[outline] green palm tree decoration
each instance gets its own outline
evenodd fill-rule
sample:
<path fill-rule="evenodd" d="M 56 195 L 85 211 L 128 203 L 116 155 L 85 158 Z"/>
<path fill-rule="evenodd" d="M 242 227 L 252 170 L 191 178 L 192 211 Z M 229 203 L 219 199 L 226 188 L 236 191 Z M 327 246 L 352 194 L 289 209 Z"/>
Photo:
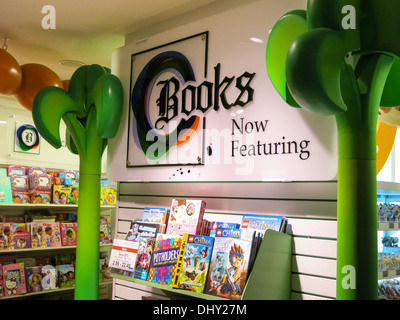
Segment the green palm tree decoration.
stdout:
<path fill-rule="evenodd" d="M 338 136 L 337 253 L 337 299 L 377 299 L 377 214 L 376 203 L 377 195 L 376 172 L 376 129 L 379 106 L 392 107 L 400 105 L 400 92 L 398 85 L 400 78 L 399 66 L 400 46 L 400 21 L 397 16 L 400 11 L 400 0 L 308 0 L 307 10 L 296 10 L 283 15 L 276 23 L 271 31 L 266 50 L 266 60 L 268 73 L 272 83 L 283 99 L 291 106 L 304 108 L 314 114 L 328 116 L 333 114 L 336 118 Z"/>
<path fill-rule="evenodd" d="M 57 87 L 48 87 L 39 92 L 35 97 L 32 110 L 33 119 L 36 126 L 43 138 L 56 148 L 61 148 L 61 141 L 59 131 L 61 118 L 65 123 L 67 127 L 66 139 L 68 148 L 74 153 L 79 154 L 80 185 L 78 211 L 78 229 L 76 255 L 75 300 L 98 300 L 99 270 L 100 193 L 101 158 L 109 137 L 113 138 L 117 133 L 121 119 L 123 103 L 123 91 L 121 83 L 117 77 L 109 73 L 109 70 L 97 65 L 79 67 L 71 78 L 68 91 Z"/>

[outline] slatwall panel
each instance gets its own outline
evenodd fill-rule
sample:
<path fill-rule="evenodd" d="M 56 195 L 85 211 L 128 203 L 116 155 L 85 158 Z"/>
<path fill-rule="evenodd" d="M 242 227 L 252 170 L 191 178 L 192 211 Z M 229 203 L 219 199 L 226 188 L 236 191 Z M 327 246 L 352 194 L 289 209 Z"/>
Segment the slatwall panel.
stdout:
<path fill-rule="evenodd" d="M 172 198 L 189 198 L 202 199 L 206 201 L 205 218 L 214 221 L 227 221 L 240 222 L 243 213 L 268 214 L 287 216 L 289 225 L 289 232 L 293 235 L 292 256 L 292 299 L 299 300 L 335 299 L 336 292 L 336 182 L 304 182 L 222 183 L 161 183 L 121 182 L 119 186 L 119 196 L 116 225 L 116 236 L 123 238 L 128 231 L 131 221 L 136 218 L 141 218 L 145 206 L 170 206 Z M 144 296 L 152 296 L 160 299 L 167 298 L 161 290 L 121 280 L 115 280 L 113 293 L 114 299 L 140 299 Z"/>

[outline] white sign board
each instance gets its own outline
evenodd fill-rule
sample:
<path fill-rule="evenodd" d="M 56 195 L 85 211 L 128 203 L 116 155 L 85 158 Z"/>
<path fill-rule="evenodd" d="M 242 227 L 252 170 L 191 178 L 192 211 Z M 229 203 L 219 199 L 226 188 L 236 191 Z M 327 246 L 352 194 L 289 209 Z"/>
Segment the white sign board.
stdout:
<path fill-rule="evenodd" d="M 109 142 L 109 174 L 113 180 L 124 181 L 298 181 L 335 179 L 337 171 L 336 128 L 334 117 L 315 117 L 304 110 L 292 108 L 283 101 L 271 84 L 266 70 L 265 55 L 268 32 L 281 15 L 288 11 L 299 8 L 300 1 L 287 1 L 277 11 L 278 2 L 265 1 L 253 2 L 209 16 L 153 36 L 139 46 L 135 43 L 126 46 L 114 54 L 113 72 L 119 76 L 124 86 L 126 100 L 122 125 L 118 137 Z"/>

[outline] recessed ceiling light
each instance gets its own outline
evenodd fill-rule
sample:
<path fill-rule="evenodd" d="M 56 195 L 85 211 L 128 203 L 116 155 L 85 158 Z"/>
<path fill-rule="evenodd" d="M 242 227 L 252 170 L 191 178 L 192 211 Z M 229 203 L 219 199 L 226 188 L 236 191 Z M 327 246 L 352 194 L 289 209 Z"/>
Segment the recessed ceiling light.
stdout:
<path fill-rule="evenodd" d="M 82 66 L 85 65 L 84 63 L 79 61 L 73 60 L 62 60 L 58 62 L 58 64 L 63 66 L 77 68 Z"/>

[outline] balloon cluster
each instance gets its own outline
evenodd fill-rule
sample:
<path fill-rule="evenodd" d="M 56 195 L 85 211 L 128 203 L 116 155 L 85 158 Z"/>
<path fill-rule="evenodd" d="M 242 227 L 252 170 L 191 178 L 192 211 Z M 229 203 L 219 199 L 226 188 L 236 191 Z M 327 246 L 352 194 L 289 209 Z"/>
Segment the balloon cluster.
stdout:
<path fill-rule="evenodd" d="M 54 71 L 43 65 L 34 63 L 25 64 L 20 66 L 14 57 L 5 50 L 1 48 L 0 53 L 0 94 L 7 95 L 15 95 L 16 99 L 22 106 L 31 111 L 33 101 L 37 93 L 44 88 L 52 86 L 68 89 L 69 80 L 62 81 Z"/>

